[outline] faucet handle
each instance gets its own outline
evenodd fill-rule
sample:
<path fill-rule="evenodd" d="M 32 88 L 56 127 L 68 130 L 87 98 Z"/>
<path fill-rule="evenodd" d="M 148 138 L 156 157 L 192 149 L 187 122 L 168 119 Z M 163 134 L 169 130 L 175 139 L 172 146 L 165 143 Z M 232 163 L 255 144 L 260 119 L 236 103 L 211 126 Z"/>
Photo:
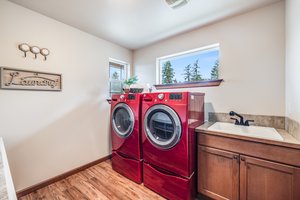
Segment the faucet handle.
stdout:
<path fill-rule="evenodd" d="M 235 125 L 240 125 L 240 121 L 239 123 L 238 119 L 230 117 L 232 118 L 229 119 L 235 120 L 235 124 L 234 122 Z"/>
<path fill-rule="evenodd" d="M 249 126 L 249 122 L 254 122 L 254 120 L 246 120 L 244 124 L 245 126 Z"/>

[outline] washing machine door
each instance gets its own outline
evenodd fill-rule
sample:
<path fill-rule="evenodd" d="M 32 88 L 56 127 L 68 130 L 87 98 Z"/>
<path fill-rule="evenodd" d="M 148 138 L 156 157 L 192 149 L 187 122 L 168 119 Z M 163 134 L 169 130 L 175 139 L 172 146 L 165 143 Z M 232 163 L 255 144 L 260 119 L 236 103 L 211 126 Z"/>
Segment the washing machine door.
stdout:
<path fill-rule="evenodd" d="M 112 112 L 112 125 L 113 129 L 118 136 L 122 138 L 125 138 L 130 136 L 133 131 L 135 121 L 133 112 L 127 104 L 123 103 L 120 103 L 116 105 Z"/>
<path fill-rule="evenodd" d="M 179 141 L 181 137 L 182 133 L 181 123 L 180 119 L 177 114 L 173 109 L 168 106 L 164 105 L 154 105 L 146 112 L 144 120 L 144 127 L 147 137 L 154 146 L 160 149 L 169 149 L 175 146 Z"/>

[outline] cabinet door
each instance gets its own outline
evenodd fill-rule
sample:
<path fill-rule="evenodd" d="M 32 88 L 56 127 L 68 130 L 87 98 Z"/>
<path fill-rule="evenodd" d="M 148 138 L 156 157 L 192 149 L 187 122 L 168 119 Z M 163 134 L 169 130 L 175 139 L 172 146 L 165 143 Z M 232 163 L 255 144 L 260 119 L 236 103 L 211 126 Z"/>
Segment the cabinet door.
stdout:
<path fill-rule="evenodd" d="M 300 169 L 298 168 L 281 164 L 249 157 L 244 156 L 240 156 L 240 199 L 243 200 L 300 200 Z"/>
<path fill-rule="evenodd" d="M 206 147 L 202 146 L 198 146 L 198 192 L 199 192 L 211 198 L 218 200 L 239 200 L 239 155 L 234 153 Z"/>

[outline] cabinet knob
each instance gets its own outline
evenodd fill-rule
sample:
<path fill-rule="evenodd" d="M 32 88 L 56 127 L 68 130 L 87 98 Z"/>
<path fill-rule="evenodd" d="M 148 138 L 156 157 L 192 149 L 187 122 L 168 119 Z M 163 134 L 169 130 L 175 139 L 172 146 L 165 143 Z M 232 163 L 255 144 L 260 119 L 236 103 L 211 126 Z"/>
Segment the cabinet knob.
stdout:
<path fill-rule="evenodd" d="M 245 161 L 246 160 L 245 157 L 241 157 L 241 159 L 240 157 L 241 161 Z"/>
<path fill-rule="evenodd" d="M 236 155 L 233 156 L 234 159 L 238 159 L 238 156 Z"/>

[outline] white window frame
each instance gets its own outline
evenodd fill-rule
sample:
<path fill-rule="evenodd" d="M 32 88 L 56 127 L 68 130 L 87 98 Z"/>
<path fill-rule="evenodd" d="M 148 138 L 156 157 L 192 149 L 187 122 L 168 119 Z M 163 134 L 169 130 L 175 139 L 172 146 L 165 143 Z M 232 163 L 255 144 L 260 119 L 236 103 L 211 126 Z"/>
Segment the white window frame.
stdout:
<path fill-rule="evenodd" d="M 172 58 L 180 56 L 187 54 L 190 54 L 198 51 L 202 51 L 211 49 L 220 47 L 220 44 L 218 43 L 214 43 L 216 44 L 209 45 L 202 47 L 190 50 L 177 53 L 165 56 L 159 57 L 156 60 L 156 84 L 162 84 L 162 69 L 160 65 L 160 61 L 163 60 Z"/>
<path fill-rule="evenodd" d="M 121 81 L 123 81 L 127 79 L 130 75 L 130 64 L 124 61 L 123 61 L 109 57 L 108 67 L 110 68 L 110 64 L 111 63 L 113 63 L 124 66 L 125 75 Z M 111 92 L 110 83 L 112 81 L 110 77 L 110 69 L 109 70 L 109 89 L 108 93 L 109 91 L 109 96 L 111 96 Z"/>

